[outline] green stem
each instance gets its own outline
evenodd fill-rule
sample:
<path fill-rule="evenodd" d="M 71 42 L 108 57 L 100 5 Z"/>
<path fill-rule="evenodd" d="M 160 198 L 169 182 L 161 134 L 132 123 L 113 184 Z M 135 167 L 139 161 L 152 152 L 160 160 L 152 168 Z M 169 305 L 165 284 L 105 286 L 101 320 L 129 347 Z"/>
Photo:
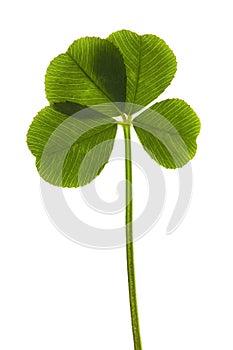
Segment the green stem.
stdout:
<path fill-rule="evenodd" d="M 134 350 L 142 350 L 141 338 L 140 333 L 139 320 L 137 303 L 136 288 L 136 284 L 134 262 L 133 232 L 133 209 L 132 186 L 132 171 L 131 148 L 130 125 L 123 125 L 125 141 L 125 164 L 126 186 L 126 243 L 127 263 L 128 277 L 129 295 L 131 315 L 132 329 L 134 341 Z"/>

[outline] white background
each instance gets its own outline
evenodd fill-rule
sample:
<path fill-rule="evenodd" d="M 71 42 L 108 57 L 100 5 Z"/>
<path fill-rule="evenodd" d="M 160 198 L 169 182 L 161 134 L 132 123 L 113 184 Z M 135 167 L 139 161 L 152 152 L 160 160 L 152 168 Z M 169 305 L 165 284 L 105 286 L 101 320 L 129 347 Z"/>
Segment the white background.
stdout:
<path fill-rule="evenodd" d="M 178 350 L 233 350 L 233 293 L 232 166 L 232 83 L 233 79 L 232 24 L 231 1 L 153 1 L 145 0 L 141 2 L 131 1 L 26 1 L 5 1 L 0 12 L 1 16 L 1 171 L 0 300 L 0 349 L 5 350 L 48 350 L 133 349 L 129 312 L 125 255 L 124 249 L 103 251 L 85 248 L 71 242 L 56 230 L 45 213 L 40 197 L 39 178 L 34 165 L 34 159 L 26 147 L 25 135 L 33 117 L 46 103 L 43 82 L 46 68 L 52 58 L 66 50 L 73 40 L 86 35 L 106 37 L 111 32 L 125 28 L 141 33 L 153 33 L 164 39 L 175 52 L 179 64 L 176 77 L 162 97 L 179 97 L 188 101 L 201 118 L 202 127 L 197 155 L 193 161 L 194 185 L 192 202 L 185 220 L 175 233 L 167 237 L 165 233 L 177 192 L 176 172 L 167 172 L 167 201 L 163 215 L 155 228 L 135 245 L 138 293 L 143 349 Z M 107 185 L 102 184 L 101 190 L 103 194 L 110 188 L 115 188 L 117 180 L 113 174 Z M 135 187 L 140 187 L 140 183 L 135 175 Z"/>

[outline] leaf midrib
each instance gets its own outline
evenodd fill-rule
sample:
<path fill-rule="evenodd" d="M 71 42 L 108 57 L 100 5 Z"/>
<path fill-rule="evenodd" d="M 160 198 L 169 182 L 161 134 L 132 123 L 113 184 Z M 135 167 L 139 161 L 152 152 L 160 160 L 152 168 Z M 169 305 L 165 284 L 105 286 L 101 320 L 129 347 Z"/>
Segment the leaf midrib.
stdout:
<path fill-rule="evenodd" d="M 136 127 L 138 127 L 142 129 L 142 130 L 151 134 L 155 137 L 157 136 L 153 135 L 149 130 L 147 130 L 148 127 L 150 127 L 152 126 L 150 124 L 148 124 L 136 121 L 136 123 L 133 122 L 133 125 Z M 154 129 L 162 133 L 166 134 L 166 133 L 170 135 L 176 136 L 180 134 L 177 130 L 177 132 L 178 133 L 169 131 L 163 131 L 165 130 L 160 128 L 153 126 L 152 127 Z M 144 127 L 143 129 L 143 126 L 147 127 L 146 130 Z"/>
<path fill-rule="evenodd" d="M 141 68 L 141 52 L 142 42 L 142 38 L 140 35 L 139 40 L 139 44 L 138 61 L 137 74 L 136 78 L 135 89 L 133 100 L 133 103 L 135 103 L 137 91 L 138 91 L 139 79 L 140 72 Z"/>
<path fill-rule="evenodd" d="M 66 53 L 80 69 L 88 78 L 101 92 L 109 101 L 109 102 L 113 103 L 112 99 L 111 98 L 106 92 L 106 91 L 102 90 L 104 89 L 98 85 L 92 78 L 84 69 L 80 64 L 80 63 L 76 61 L 72 55 L 67 51 Z"/>
<path fill-rule="evenodd" d="M 98 132 L 91 136 L 82 138 L 82 140 L 78 142 L 78 141 L 80 137 L 70 146 L 70 145 L 66 147 L 60 149 L 56 151 L 47 153 L 45 154 L 50 156 L 52 156 L 51 155 L 65 151 L 67 148 L 70 149 L 72 147 L 78 146 L 80 143 L 85 142 L 89 139 L 93 137 L 95 135 L 99 135 L 99 134 L 104 132 L 108 129 L 116 125 L 116 123 L 114 123 L 104 128 L 104 130 Z M 41 155 L 43 154 L 46 149 L 46 144 L 41 154 L 36 156 L 37 158 L 39 155 L 41 160 Z M 87 130 L 86 134 L 88 132 Z M 83 137 L 83 136 L 84 135 L 80 136 Z M 85 136 L 85 133 L 84 134 Z"/>

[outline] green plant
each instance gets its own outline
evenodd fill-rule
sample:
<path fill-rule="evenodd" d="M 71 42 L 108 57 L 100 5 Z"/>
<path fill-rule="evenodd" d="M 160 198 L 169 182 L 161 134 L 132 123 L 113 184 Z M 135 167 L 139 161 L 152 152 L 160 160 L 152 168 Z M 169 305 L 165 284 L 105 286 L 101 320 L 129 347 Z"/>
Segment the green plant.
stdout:
<path fill-rule="evenodd" d="M 50 105 L 41 110 L 32 122 L 27 135 L 27 143 L 30 150 L 36 158 L 36 165 L 39 173 L 42 178 L 53 185 L 65 187 L 73 187 L 84 186 L 93 180 L 103 169 L 111 154 L 118 125 L 123 127 L 125 142 L 126 205 L 126 243 L 129 289 L 134 346 L 135 350 L 142 350 L 137 307 L 133 246 L 132 183 L 131 143 L 131 127 L 133 126 L 142 145 L 151 158 L 164 167 L 173 169 L 181 167 L 194 157 L 196 150 L 196 139 L 200 131 L 200 122 L 196 114 L 187 103 L 179 99 L 170 99 L 157 103 L 146 109 L 142 108 L 150 103 L 162 93 L 171 82 L 176 72 L 176 59 L 173 53 L 163 40 L 153 35 L 140 35 L 126 30 L 122 30 L 112 34 L 106 39 L 91 37 L 82 38 L 77 40 L 68 48 L 67 52 L 56 57 L 50 64 L 47 70 L 45 80 L 45 87 L 46 95 Z M 121 116 L 121 122 L 117 117 Z M 136 112 L 137 116 L 133 118 Z"/>

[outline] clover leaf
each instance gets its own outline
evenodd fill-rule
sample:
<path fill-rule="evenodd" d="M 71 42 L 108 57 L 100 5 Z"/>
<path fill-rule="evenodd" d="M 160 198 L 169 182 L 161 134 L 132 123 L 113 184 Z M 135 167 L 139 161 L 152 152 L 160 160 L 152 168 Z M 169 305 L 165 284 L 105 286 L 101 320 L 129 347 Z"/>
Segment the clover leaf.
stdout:
<path fill-rule="evenodd" d="M 151 158 L 164 167 L 173 169 L 184 166 L 195 156 L 197 146 L 196 140 L 200 130 L 200 121 L 193 109 L 183 100 L 176 98 L 168 99 L 148 107 L 170 84 L 176 72 L 176 59 L 174 53 L 163 40 L 152 34 L 140 35 L 127 30 L 122 30 L 111 34 L 106 40 L 94 37 L 87 37 L 76 40 L 66 51 L 55 58 L 48 67 L 45 78 L 45 87 L 46 95 L 50 105 L 41 110 L 33 120 L 27 135 L 27 143 L 30 150 L 36 158 L 36 166 L 41 177 L 46 181 L 54 185 L 64 187 L 77 187 L 86 185 L 99 175 L 110 158 L 118 125 L 123 127 L 125 141 L 126 207 L 126 247 L 132 329 L 135 350 L 142 350 L 137 303 L 134 262 L 133 233 L 133 212 L 131 142 L 131 127 L 133 126 L 142 145 Z"/>
<path fill-rule="evenodd" d="M 138 105 L 145 106 L 159 96 L 170 84 L 175 74 L 177 65 L 175 55 L 165 42 L 161 39 L 154 35 L 139 35 L 127 30 L 121 30 L 111 34 L 108 38 L 119 50 L 123 57 L 126 68 L 127 78 L 127 84 L 126 101 Z"/>
<path fill-rule="evenodd" d="M 100 172 L 108 161 L 112 150 L 116 133 L 117 127 L 115 120 L 100 114 L 90 108 L 83 110 L 82 117 L 77 114 L 75 114 L 70 117 L 56 110 L 53 106 L 49 106 L 40 111 L 33 121 L 28 132 L 28 147 L 36 158 L 36 166 L 41 177 L 46 181 L 56 186 L 69 187 L 76 187 L 85 185 L 94 179 Z M 55 108 L 65 110 L 59 103 Z M 66 107 L 70 106 L 70 104 L 66 104 Z M 80 105 L 78 109 L 82 110 Z"/>
<path fill-rule="evenodd" d="M 45 85 L 46 97 L 50 103 L 64 102 L 68 101 L 87 106 L 113 102 L 120 102 L 125 101 L 126 91 L 126 74 L 124 62 L 122 56 L 117 48 L 112 43 L 107 40 L 93 37 L 87 37 L 76 40 L 68 49 L 67 52 L 56 57 L 50 64 L 47 70 L 45 78 Z"/>
<path fill-rule="evenodd" d="M 200 122 L 192 108 L 184 101 L 179 99 L 167 99 L 154 105 L 142 113 L 132 121 L 132 123 L 140 141 L 144 148 L 152 158 L 165 168 L 171 168 L 173 169 L 184 166 L 188 161 L 194 157 L 197 148 L 196 139 L 200 131 Z"/>

